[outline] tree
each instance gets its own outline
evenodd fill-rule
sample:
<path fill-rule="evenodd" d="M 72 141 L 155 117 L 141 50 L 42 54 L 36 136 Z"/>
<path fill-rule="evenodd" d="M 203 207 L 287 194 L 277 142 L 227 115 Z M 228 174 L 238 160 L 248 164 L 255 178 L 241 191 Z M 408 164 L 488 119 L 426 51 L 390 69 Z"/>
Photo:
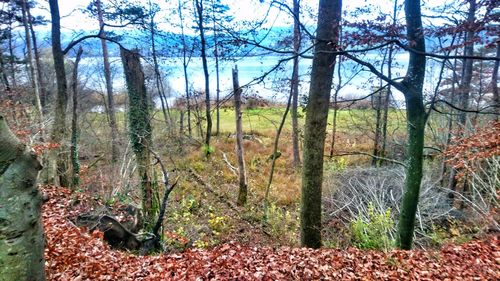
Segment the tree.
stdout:
<path fill-rule="evenodd" d="M 137 169 L 141 181 L 142 201 L 142 207 L 145 219 L 146 229 L 150 228 L 154 222 L 154 213 L 152 212 L 153 200 L 153 193 L 151 180 L 150 163 L 150 149 L 152 145 L 152 129 L 150 121 L 150 103 L 147 95 L 142 68 L 139 55 L 136 51 L 130 51 L 120 47 L 120 52 L 128 91 L 129 101 L 129 111 L 128 115 L 129 123 L 129 135 L 136 158 L 138 168 Z"/>
<path fill-rule="evenodd" d="M 59 148 L 52 150 L 49 161 L 49 181 L 53 181 L 56 185 L 69 186 L 68 165 L 68 153 L 64 141 L 67 137 L 66 118 L 66 112 L 68 99 L 66 73 L 65 72 L 64 53 L 61 44 L 61 33 L 60 18 L 58 0 L 49 0 L 50 9 L 52 24 L 51 30 L 52 44 L 52 49 L 54 64 L 54 68 L 56 75 L 57 91 L 56 96 L 55 113 L 54 122 L 50 137 L 51 142 L 59 145 Z"/>
<path fill-rule="evenodd" d="M 242 90 L 239 85 L 238 74 L 238 70 L 236 66 L 232 71 L 233 86 L 234 98 L 235 114 L 236 124 L 236 152 L 238 161 L 239 183 L 239 188 L 237 204 L 241 206 L 245 205 L 247 200 L 247 192 L 248 190 L 247 185 L 245 163 L 244 159 L 243 136 L 242 118 L 241 103 L 241 98 Z"/>
<path fill-rule="evenodd" d="M 41 219 L 41 209 L 42 199 L 36 184 L 39 170 L 42 168 L 35 155 L 26 148 L 9 129 L 4 117 L 0 116 L 0 265 L 0 279 L 5 280 L 45 280 L 44 267 L 44 248 L 43 225 Z"/>
<path fill-rule="evenodd" d="M 320 0 L 319 4 L 316 43 L 312 67 L 308 103 L 306 109 L 306 115 L 304 140 L 302 182 L 301 203 L 301 245 L 306 247 L 317 248 L 321 247 L 321 211 L 323 168 L 323 159 L 328 111 L 334 67 L 336 57 L 335 53 L 339 38 L 342 2 L 341 0 L 330 1 L 326 0 Z"/>
<path fill-rule="evenodd" d="M 212 122 L 210 110 L 210 99 L 209 78 L 207 58 L 206 51 L 206 44 L 204 24 L 204 15 L 203 0 L 195 0 L 195 6 L 196 10 L 197 20 L 198 29 L 200 34 L 201 54 L 202 61 L 204 74 L 205 84 L 205 115 L 207 124 L 205 140 L 205 153 L 208 158 L 212 150 L 210 148 L 210 141 L 212 133 Z"/>
<path fill-rule="evenodd" d="M 80 132 L 78 126 L 78 68 L 81 57 L 84 50 L 80 47 L 77 52 L 74 64 L 72 80 L 72 109 L 71 132 L 71 142 L 70 151 L 72 167 L 72 186 L 75 187 L 79 186 L 80 182 L 80 176 L 79 178 L 80 169 L 80 165 L 78 153 L 78 141 Z"/>
<path fill-rule="evenodd" d="M 414 231 L 415 219 L 418 203 L 421 180 L 422 180 L 422 169 L 425 125 L 427 117 L 423 101 L 423 86 L 425 75 L 426 59 L 425 55 L 416 53 L 421 52 L 425 53 L 425 41 L 421 17 L 421 7 L 420 0 L 405 0 L 405 12 L 407 35 L 407 40 L 411 43 L 414 50 L 409 52 L 409 61 L 406 75 L 401 83 L 401 90 L 404 94 L 406 105 L 408 140 L 407 149 L 408 161 L 406 172 L 405 187 L 400 212 L 396 239 L 398 247 L 404 249 L 411 249 L 412 245 Z"/>
<path fill-rule="evenodd" d="M 30 23 L 31 19 L 29 17 L 27 12 L 28 8 L 27 0 L 22 0 L 21 4 L 22 12 L 22 21 L 24 26 L 25 34 L 26 48 L 28 65 L 29 71 L 32 87 L 34 90 L 33 94 L 35 103 L 35 107 L 37 111 L 39 122 L 41 123 L 43 119 L 42 107 L 40 99 L 40 88 L 38 72 L 36 63 L 34 62 L 32 50 L 32 40 L 30 30 Z"/>
<path fill-rule="evenodd" d="M 293 13 L 294 21 L 293 38 L 293 42 L 294 52 L 295 56 L 293 60 L 293 67 L 291 83 L 292 93 L 292 104 L 291 108 L 292 124 L 292 134 L 293 152 L 293 156 L 294 166 L 297 168 L 300 164 L 299 138 L 298 111 L 298 104 L 299 82 L 299 55 L 301 42 L 300 19 L 299 20 L 300 12 L 300 0 L 293 0 Z"/>
<path fill-rule="evenodd" d="M 104 22 L 103 13 L 100 0 L 96 0 L 95 3 L 97 10 L 97 14 L 99 23 L 100 31 L 102 34 L 101 43 L 103 58 L 104 72 L 106 87 L 107 95 L 107 99 L 108 105 L 107 105 L 109 120 L 109 124 L 111 131 L 111 145 L 112 149 L 111 158 L 113 163 L 117 161 L 119 156 L 118 139 L 118 129 L 116 119 L 115 111 L 115 106 L 113 94 L 113 85 L 111 75 L 111 69 L 109 60 L 109 56 L 106 39 L 106 36 L 104 32 Z"/>

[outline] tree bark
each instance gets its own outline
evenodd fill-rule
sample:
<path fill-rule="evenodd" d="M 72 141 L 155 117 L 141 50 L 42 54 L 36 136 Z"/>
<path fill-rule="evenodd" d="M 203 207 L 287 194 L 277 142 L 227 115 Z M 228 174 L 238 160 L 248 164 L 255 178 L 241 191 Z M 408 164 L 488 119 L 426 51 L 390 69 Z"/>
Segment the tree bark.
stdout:
<path fill-rule="evenodd" d="M 244 159 L 243 136 L 242 116 L 241 105 L 241 98 L 242 90 L 239 85 L 238 74 L 238 70 L 236 66 L 232 71 L 233 84 L 234 100 L 235 109 L 236 129 L 236 153 L 238 161 L 239 183 L 239 189 L 237 203 L 238 206 L 242 206 L 246 204 L 247 200 L 247 185 L 245 163 Z"/>
<path fill-rule="evenodd" d="M 398 247 L 404 249 L 411 249 L 414 232 L 415 216 L 417 208 L 422 174 L 424 135 L 426 116 L 425 108 L 423 102 L 423 85 L 425 74 L 426 60 L 426 56 L 413 52 L 409 52 L 409 61 L 406 75 L 402 82 L 406 105 L 408 140 L 407 151 L 408 163 L 406 171 L 405 187 L 400 212 L 396 239 Z M 421 17 L 421 8 L 420 0 L 405 0 L 405 12 L 407 35 L 408 41 L 413 43 L 413 49 L 421 52 L 425 52 L 425 41 Z"/>
<path fill-rule="evenodd" d="M 178 11 L 180 20 L 181 34 L 182 49 L 183 57 L 183 67 L 185 87 L 186 102 L 187 112 L 187 119 L 188 131 L 189 137 L 192 137 L 191 113 L 191 109 L 189 87 L 188 75 L 187 71 L 188 63 L 189 63 L 187 59 L 187 46 L 185 38 L 184 29 L 184 22 L 183 18 L 181 1 L 179 0 L 178 3 Z"/>
<path fill-rule="evenodd" d="M 461 109 L 467 110 L 469 107 L 469 100 L 473 69 L 473 59 L 464 59 L 463 62 L 462 76 L 458 90 L 458 101 Z M 472 56 L 474 51 L 474 45 L 473 41 L 474 33 L 473 27 L 475 20 L 476 4 L 475 0 L 469 0 L 469 8 L 467 18 L 467 31 L 464 40 L 464 56 Z M 461 111 L 459 113 L 457 122 L 460 128 L 459 136 L 464 136 L 467 125 L 467 112 Z M 452 168 L 450 174 L 449 188 L 456 191 L 458 182 L 456 176 L 458 171 L 454 168 Z"/>
<path fill-rule="evenodd" d="M 496 117 L 496 121 L 500 120 L 500 99 L 498 85 L 498 77 L 499 71 L 500 61 L 496 60 L 494 65 L 491 82 L 492 84 L 493 102 L 493 106 L 495 107 Z M 496 53 L 496 57 L 500 59 L 500 42 L 498 43 L 497 44 Z"/>
<path fill-rule="evenodd" d="M 37 41 L 36 36 L 31 18 L 32 18 L 29 6 L 27 8 L 27 13 L 29 21 L 29 27 L 33 44 L 33 50 L 35 62 L 36 70 L 36 76 L 37 74 L 40 90 L 40 101 L 42 109 L 42 113 L 46 115 L 47 99 L 47 93 L 46 84 L 44 81 L 42 74 L 42 69 L 40 59 L 40 55 L 38 49 Z"/>
<path fill-rule="evenodd" d="M 293 37 L 294 53 L 295 57 L 293 59 L 293 69 L 291 82 L 292 94 L 292 104 L 291 108 L 292 124 L 292 133 L 293 155 L 293 159 L 294 167 L 297 168 L 300 166 L 299 134 L 298 115 L 298 103 L 299 81 L 299 56 L 301 41 L 300 24 L 299 20 L 300 12 L 299 0 L 294 0 L 293 3 L 294 25 Z"/>
<path fill-rule="evenodd" d="M 43 115 L 41 102 L 40 97 L 40 90 L 38 78 L 37 73 L 36 64 L 34 63 L 32 51 L 32 40 L 30 31 L 29 26 L 30 19 L 28 18 L 27 9 L 27 0 L 22 0 L 21 6 L 22 10 L 22 19 L 24 27 L 25 34 L 26 48 L 28 64 L 29 72 L 31 79 L 31 83 L 34 91 L 33 95 L 35 108 L 36 108 L 38 121 L 42 124 L 43 119 Z"/>
<path fill-rule="evenodd" d="M 206 127 L 205 145 L 206 147 L 205 152 L 207 157 L 209 157 L 211 149 L 210 148 L 210 141 L 212 133 L 212 121 L 210 111 L 210 100 L 209 77 L 208 66 L 206 54 L 206 44 L 203 19 L 203 0 L 195 0 L 196 8 L 198 17 L 197 22 L 200 34 L 201 48 L 201 54 L 204 73 L 205 85 L 205 110 L 207 129 Z"/>
<path fill-rule="evenodd" d="M 15 67 L 16 61 L 16 57 L 14 53 L 12 30 L 12 21 L 10 18 L 9 21 L 8 28 L 9 32 L 9 36 L 8 43 L 10 60 L 9 63 L 10 63 L 11 71 L 12 87 L 15 88 L 17 87 L 16 70 L 16 65 Z"/>
<path fill-rule="evenodd" d="M 141 180 L 142 204 L 143 215 L 146 229 L 151 228 L 154 222 L 155 215 L 152 209 L 153 205 L 153 193 L 151 180 L 150 161 L 150 152 L 149 150 L 152 145 L 152 129 L 150 121 L 150 103 L 148 98 L 141 64 L 139 54 L 135 51 L 130 51 L 120 47 L 121 57 L 128 91 L 129 101 L 129 111 L 128 115 L 129 123 L 129 134 L 133 149 L 136 156 L 138 174 Z"/>
<path fill-rule="evenodd" d="M 14 135 L 9 129 L 4 118 L 0 115 L 0 280 L 45 280 L 44 265 L 44 247 L 43 226 L 41 218 L 41 209 L 42 199 L 36 184 L 38 173 L 41 167 L 35 155 L 28 150 Z"/>
<path fill-rule="evenodd" d="M 170 112 L 170 109 L 168 103 L 165 93 L 162 79 L 157 58 L 156 48 L 155 35 L 155 30 L 154 17 L 152 15 L 150 25 L 150 30 L 152 49 L 152 54 L 154 66 L 157 90 L 159 95 L 163 114 L 167 129 L 172 135 L 175 130 L 174 125 Z"/>
<path fill-rule="evenodd" d="M 57 90 L 54 122 L 50 138 L 52 143 L 59 144 L 59 148 L 52 150 L 50 156 L 49 181 L 62 186 L 69 186 L 68 165 L 68 155 L 67 146 L 64 141 L 67 137 L 66 118 L 66 112 L 68 100 L 66 75 L 64 61 L 64 56 L 61 44 L 60 15 L 59 11 L 58 0 L 49 0 L 52 24 L 51 30 L 52 40 L 52 48 L 56 78 Z"/>
<path fill-rule="evenodd" d="M 82 53 L 83 53 L 83 49 L 80 47 L 77 53 L 76 58 L 74 64 L 72 82 L 72 109 L 71 132 L 71 142 L 70 151 L 72 167 L 72 184 L 73 188 L 78 187 L 80 183 L 80 179 L 79 175 L 80 171 L 80 164 L 78 154 L 78 141 L 79 137 L 78 118 L 78 68 Z"/>
<path fill-rule="evenodd" d="M 98 15 L 98 19 L 100 27 L 102 33 L 100 38 L 103 55 L 104 72 L 106 87 L 108 107 L 109 124 L 111 131 L 111 146 L 112 150 L 111 157 L 113 163 L 115 163 L 119 158 L 118 130 L 115 112 L 116 112 L 115 107 L 113 92 L 113 87 L 111 75 L 111 69 L 109 60 L 109 56 L 106 39 L 105 39 L 103 14 L 100 0 L 96 0 L 96 4 Z"/>
<path fill-rule="evenodd" d="M 317 29 L 317 37 L 312 67 L 308 104 L 306 110 L 303 159 L 301 205 L 301 245 L 306 247 L 317 248 L 321 247 L 321 209 L 323 172 L 323 160 L 326 128 L 327 122 L 332 80 L 336 55 L 331 53 L 338 46 L 342 0 L 320 0 Z"/>

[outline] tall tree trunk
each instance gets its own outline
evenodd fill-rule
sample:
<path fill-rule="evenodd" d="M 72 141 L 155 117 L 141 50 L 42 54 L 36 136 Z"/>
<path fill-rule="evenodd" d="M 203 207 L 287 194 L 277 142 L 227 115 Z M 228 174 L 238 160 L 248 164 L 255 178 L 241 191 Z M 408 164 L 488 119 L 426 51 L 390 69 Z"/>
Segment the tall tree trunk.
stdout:
<path fill-rule="evenodd" d="M 82 53 L 83 53 L 83 49 L 80 47 L 78 50 L 74 64 L 73 74 L 72 79 L 72 109 L 71 132 L 71 142 L 70 151 L 72 167 L 72 187 L 78 187 L 80 183 L 80 179 L 79 175 L 80 171 L 80 164 L 78 154 L 78 141 L 79 137 L 78 118 L 78 68 Z"/>
<path fill-rule="evenodd" d="M 383 102 L 382 131 L 382 140 L 381 138 L 382 143 L 381 150 L 379 154 L 382 157 L 386 157 L 387 136 L 388 118 L 390 99 L 392 95 L 391 89 L 391 85 L 388 85 L 387 90 L 385 94 Z M 393 58 L 394 48 L 392 44 L 387 48 L 389 48 L 387 70 L 387 77 L 392 80 L 392 72 Z M 393 19 L 392 26 L 395 30 L 397 22 L 397 16 L 398 2 L 399 1 L 395 0 L 393 10 Z M 383 163 L 383 160 L 380 160 L 380 163 Z"/>
<path fill-rule="evenodd" d="M 245 163 L 244 159 L 243 136 L 242 116 L 241 105 L 241 98 L 242 90 L 239 85 L 238 75 L 238 71 L 237 66 L 232 70 L 234 101 L 235 108 L 236 130 L 236 152 L 238 161 L 239 183 L 239 189 L 238 196 L 237 205 L 242 206 L 246 204 L 247 200 L 247 185 Z"/>
<path fill-rule="evenodd" d="M 106 39 L 105 38 L 103 14 L 100 0 L 96 0 L 96 3 L 98 15 L 98 19 L 100 27 L 101 33 L 101 44 L 103 55 L 104 74 L 105 78 L 107 97 L 108 108 L 109 124 L 111 131 L 111 159 L 114 164 L 119 158 L 118 131 L 118 130 L 115 112 L 116 112 L 113 93 L 113 85 L 111 75 L 111 69 L 109 60 L 109 56 Z"/>
<path fill-rule="evenodd" d="M 129 100 L 129 112 L 128 116 L 129 122 L 129 134 L 133 149 L 136 157 L 138 174 L 141 180 L 142 202 L 142 207 L 146 229 L 150 229 L 153 225 L 155 216 L 152 209 L 153 205 L 153 193 L 151 180 L 150 161 L 150 152 L 149 150 L 152 145 L 152 129 L 150 121 L 150 103 L 148 98 L 139 54 L 135 51 L 130 51 L 120 47 L 120 50 L 128 92 Z"/>
<path fill-rule="evenodd" d="M 338 83 L 335 89 L 333 101 L 333 109 L 332 130 L 332 135 L 329 158 L 332 159 L 334 155 L 336 140 L 337 123 L 338 109 L 338 95 L 341 89 L 342 85 L 342 80 L 341 71 L 342 61 L 340 58 L 337 64 L 337 73 Z M 341 42 L 341 38 L 339 38 L 339 42 Z"/>
<path fill-rule="evenodd" d="M 500 61 L 496 60 L 494 65 L 491 82 L 492 84 L 493 102 L 493 106 L 495 107 L 496 117 L 496 121 L 500 120 L 500 98 L 498 86 L 498 77 L 499 71 Z M 498 43 L 497 44 L 496 53 L 496 57 L 500 59 L 500 42 Z"/>
<path fill-rule="evenodd" d="M 469 107 L 469 100 L 473 69 L 473 59 L 464 59 L 463 64 L 463 73 L 461 82 L 459 88 L 459 97 L 460 108 L 467 110 Z M 465 39 L 464 56 L 473 56 L 474 50 L 474 29 L 476 6 L 476 0 L 469 0 L 469 8 L 467 18 L 467 30 Z M 460 112 L 459 119 L 459 124 L 463 127 L 460 129 L 465 130 L 466 128 L 466 124 L 467 112 Z"/>
<path fill-rule="evenodd" d="M 22 8 L 22 18 L 24 27 L 26 43 L 26 48 L 29 72 L 31 80 L 32 87 L 34 91 L 33 95 L 35 108 L 36 108 L 38 121 L 42 124 L 43 118 L 42 106 L 40 99 L 40 90 L 38 78 L 37 73 L 36 64 L 34 63 L 32 51 L 32 40 L 30 31 L 29 26 L 29 22 L 32 20 L 28 18 L 27 9 L 27 0 L 22 0 L 21 6 Z"/>
<path fill-rule="evenodd" d="M 462 75 L 459 87 L 458 88 L 458 100 L 460 108 L 466 110 L 469 108 L 469 101 L 473 67 L 473 59 L 464 59 L 463 62 Z M 464 50 L 464 56 L 472 56 L 474 51 L 474 45 L 473 41 L 474 33 L 474 27 L 473 27 L 475 20 L 476 4 L 475 0 L 469 0 L 469 7 L 467 19 L 467 31 L 465 35 L 464 42 L 465 45 Z M 467 127 L 467 112 L 461 111 L 458 115 L 459 135 L 463 136 Z M 458 182 L 456 178 L 457 171 L 453 167 L 450 176 L 449 188 L 456 191 Z"/>
<path fill-rule="evenodd" d="M 34 30 L 33 23 L 31 19 L 32 18 L 29 6 L 27 8 L 27 13 L 29 21 L 29 27 L 33 44 L 33 50 L 35 62 L 36 70 L 36 74 L 38 78 L 40 95 L 40 101 L 42 109 L 42 113 L 44 114 L 46 113 L 47 101 L 47 92 L 46 85 L 43 78 L 42 73 L 42 69 L 40 59 L 40 55 L 38 49 L 37 43 L 36 34 Z"/>
<path fill-rule="evenodd" d="M 6 91 L 9 92 L 10 90 L 10 85 L 7 74 L 7 69 L 2 55 L 0 55 L 0 69 L 2 78 L 2 82 L 4 83 Z M 0 47 L 0 54 L 4 52 L 2 50 Z"/>
<path fill-rule="evenodd" d="M 219 66 L 219 62 L 218 41 L 218 37 L 216 23 L 215 9 L 215 5 L 214 0 L 212 0 L 212 16 L 213 22 L 214 50 L 215 65 L 216 75 L 216 131 L 215 135 L 219 137 L 220 129 L 220 103 L 219 105 L 220 97 L 220 87 Z"/>
<path fill-rule="evenodd" d="M 182 10 L 181 0 L 179 0 L 178 3 L 178 11 L 180 20 L 181 34 L 182 49 L 183 59 L 183 69 L 184 75 L 185 91 L 186 101 L 187 113 L 187 117 L 188 131 L 189 137 L 192 137 L 191 113 L 191 104 L 189 89 L 189 85 L 187 69 L 188 65 L 187 54 L 187 46 L 185 38 L 184 29 L 184 21 L 183 17 Z"/>
<path fill-rule="evenodd" d="M 9 49 L 10 61 L 11 75 L 12 83 L 12 87 L 15 88 L 17 87 L 16 70 L 16 57 L 14 51 L 12 31 L 12 21 L 10 18 L 9 21 L 8 28 L 9 32 L 8 45 Z"/>
<path fill-rule="evenodd" d="M 204 30 L 203 17 L 203 0 L 195 0 L 196 8 L 198 17 L 197 22 L 200 34 L 201 48 L 201 54 L 204 73 L 205 85 L 205 111 L 207 128 L 206 129 L 205 144 L 206 148 L 205 151 L 208 158 L 211 150 L 210 148 L 210 141 L 212 133 L 212 123 L 210 111 L 210 100 L 209 77 L 208 66 L 206 54 L 206 43 Z"/>
<path fill-rule="evenodd" d="M 0 280 L 45 280 L 44 265 L 44 245 L 43 226 L 41 218 L 41 209 L 42 199 L 36 184 L 38 173 L 41 167 L 34 154 L 30 153 L 26 146 L 22 144 L 9 129 L 4 118 L 0 115 L 0 266 Z"/>
<path fill-rule="evenodd" d="M 172 135 L 175 130 L 174 125 L 170 112 L 170 109 L 168 103 L 165 93 L 162 79 L 157 58 L 156 46 L 155 37 L 155 32 L 154 15 L 151 17 L 150 30 L 152 49 L 152 54 L 154 66 L 157 90 L 159 95 L 163 114 L 167 129 Z"/>
<path fill-rule="evenodd" d="M 66 75 L 64 61 L 64 56 L 61 44 L 60 15 L 59 13 L 58 0 L 49 0 L 52 25 L 52 50 L 54 62 L 54 66 L 56 75 L 57 90 L 54 122 L 51 134 L 51 143 L 59 144 L 59 148 L 51 150 L 49 171 L 50 169 L 49 180 L 54 182 L 56 185 L 69 186 L 68 165 L 68 156 L 67 145 L 64 143 L 67 136 L 66 119 L 66 112 L 68 100 Z"/>
<path fill-rule="evenodd" d="M 294 53 L 295 57 L 293 59 L 293 69 L 291 82 L 292 94 L 292 104 L 291 108 L 292 124 L 292 132 L 293 154 L 293 159 L 294 167 L 296 168 L 300 166 L 299 136 L 298 113 L 298 103 L 299 81 L 299 55 L 301 42 L 300 25 L 300 19 L 299 21 L 300 11 L 299 0 L 294 0 L 293 3 L 294 25 L 293 37 Z"/>
<path fill-rule="evenodd" d="M 316 46 L 312 66 L 309 96 L 306 112 L 303 159 L 301 205 L 301 245 L 306 247 L 317 248 L 321 247 L 321 208 L 323 173 L 323 160 L 326 128 L 327 122 L 332 80 L 336 55 L 331 53 L 338 46 L 342 0 L 320 0 L 319 3 Z"/>
<path fill-rule="evenodd" d="M 406 107 L 408 139 L 407 150 L 408 164 L 407 162 L 405 185 L 399 218 L 397 234 L 396 238 L 398 247 L 404 249 L 411 249 L 414 232 L 415 217 L 418 204 L 419 194 L 422 176 L 423 153 L 426 116 L 425 108 L 423 102 L 423 84 L 425 75 L 426 59 L 424 55 L 409 51 L 409 60 L 407 72 L 402 84 L 405 88 L 403 92 L 405 97 Z M 408 42 L 415 43 L 411 46 L 418 52 L 425 52 L 425 41 L 421 17 L 421 7 L 420 0 L 405 0 L 405 13 L 407 34 Z"/>

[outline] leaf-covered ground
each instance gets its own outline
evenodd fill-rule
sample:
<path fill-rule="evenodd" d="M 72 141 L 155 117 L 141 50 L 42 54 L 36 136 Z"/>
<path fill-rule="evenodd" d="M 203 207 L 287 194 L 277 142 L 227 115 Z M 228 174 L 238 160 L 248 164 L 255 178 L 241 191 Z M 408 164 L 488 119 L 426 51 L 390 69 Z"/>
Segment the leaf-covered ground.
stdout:
<path fill-rule="evenodd" d="M 374 251 L 325 249 L 317 250 L 283 247 L 278 248 L 245 246 L 234 243 L 225 244 L 209 250 L 189 250 L 180 254 L 149 256 L 138 256 L 124 252 L 112 250 L 102 239 L 102 234 L 98 232 L 90 234 L 84 229 L 77 227 L 69 220 L 85 208 L 84 202 L 89 199 L 85 195 L 47 186 L 42 189 L 50 200 L 43 205 L 43 217 L 47 243 L 45 255 L 48 280 L 205 280 L 209 279 L 224 280 L 408 280 L 500 280 L 500 240 L 498 236 L 491 236 L 486 239 L 470 242 L 461 246 L 451 245 L 445 246 L 439 251 L 393 251 L 386 253 Z"/>

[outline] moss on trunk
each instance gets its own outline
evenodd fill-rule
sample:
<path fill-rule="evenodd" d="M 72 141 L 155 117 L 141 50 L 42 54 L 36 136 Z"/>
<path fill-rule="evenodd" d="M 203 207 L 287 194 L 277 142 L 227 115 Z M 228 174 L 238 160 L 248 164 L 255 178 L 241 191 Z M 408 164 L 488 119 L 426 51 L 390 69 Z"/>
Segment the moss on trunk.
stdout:
<path fill-rule="evenodd" d="M 41 220 L 41 197 L 36 185 L 37 176 L 41 166 L 35 155 L 29 152 L 10 131 L 3 117 L 0 116 L 0 277 L 0 281 L 21 280 L 45 280 L 43 253 L 44 249 L 43 226 Z"/>

